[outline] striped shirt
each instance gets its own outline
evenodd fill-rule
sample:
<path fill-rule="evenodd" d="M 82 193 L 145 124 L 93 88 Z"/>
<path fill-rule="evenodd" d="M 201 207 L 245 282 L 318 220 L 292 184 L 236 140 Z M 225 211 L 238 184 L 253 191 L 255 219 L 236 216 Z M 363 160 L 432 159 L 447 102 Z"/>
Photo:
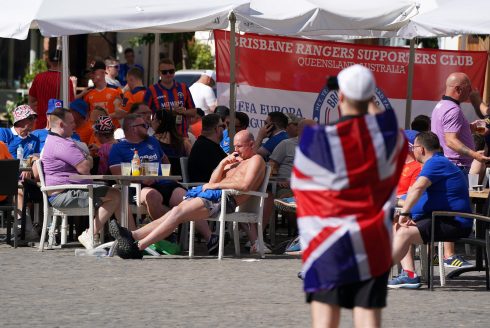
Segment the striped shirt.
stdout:
<path fill-rule="evenodd" d="M 165 87 L 160 83 L 157 83 L 149 87 L 146 92 L 144 98 L 144 102 L 154 111 L 164 109 L 171 112 L 174 107 L 183 107 L 186 109 L 196 108 L 190 92 L 185 83 L 174 81 L 173 86 L 169 89 Z M 182 115 L 182 123 L 177 125 L 177 130 L 182 136 L 187 137 L 188 127 L 189 123 L 186 117 Z"/>
<path fill-rule="evenodd" d="M 46 116 L 48 100 L 51 99 L 61 99 L 60 92 L 61 73 L 57 71 L 47 71 L 37 75 L 34 79 L 31 87 L 29 91 L 29 95 L 37 100 L 37 107 L 35 109 L 38 115 L 35 125 L 35 129 L 41 129 L 46 127 L 47 122 L 47 118 Z M 74 100 L 74 94 L 72 82 L 68 80 L 69 92 L 69 100 L 70 102 Z M 68 103 L 64 105 L 68 108 Z"/>

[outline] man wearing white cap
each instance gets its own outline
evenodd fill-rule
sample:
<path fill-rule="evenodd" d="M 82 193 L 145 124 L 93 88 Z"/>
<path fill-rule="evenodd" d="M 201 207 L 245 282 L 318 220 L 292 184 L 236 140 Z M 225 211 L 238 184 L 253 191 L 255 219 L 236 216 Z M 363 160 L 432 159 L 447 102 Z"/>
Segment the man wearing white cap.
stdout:
<path fill-rule="evenodd" d="M 291 182 L 296 201 L 303 265 L 301 275 L 303 279 L 307 302 L 311 304 L 313 327 L 335 327 L 339 325 L 341 308 L 353 309 L 354 327 L 381 327 L 381 309 L 386 306 L 386 285 L 392 261 L 391 246 L 391 219 L 393 195 L 401 173 L 407 150 L 406 142 L 397 125 L 396 116 L 392 110 L 370 115 L 372 99 L 375 93 L 375 83 L 373 73 L 362 65 L 355 65 L 341 71 L 338 76 L 339 94 L 339 104 L 342 116 L 337 123 L 326 126 L 305 126 L 296 153 Z"/>
<path fill-rule="evenodd" d="M 216 78 L 215 76 L 215 72 L 211 70 L 206 70 L 201 76 L 199 80 L 194 83 L 189 89 L 195 104 L 196 108 L 200 108 L 204 111 L 205 115 L 213 113 L 217 105 L 216 97 L 213 90 L 211 86 L 215 83 Z"/>

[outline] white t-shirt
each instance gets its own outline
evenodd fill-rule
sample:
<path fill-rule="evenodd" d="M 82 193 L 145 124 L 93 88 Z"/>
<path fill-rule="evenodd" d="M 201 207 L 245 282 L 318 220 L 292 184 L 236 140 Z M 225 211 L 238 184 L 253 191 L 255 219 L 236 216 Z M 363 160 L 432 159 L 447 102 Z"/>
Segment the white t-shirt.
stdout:
<path fill-rule="evenodd" d="M 206 115 L 210 113 L 210 107 L 216 105 L 216 98 L 214 94 L 213 89 L 209 86 L 199 82 L 195 82 L 189 89 L 190 91 L 196 108 L 201 108 Z"/>

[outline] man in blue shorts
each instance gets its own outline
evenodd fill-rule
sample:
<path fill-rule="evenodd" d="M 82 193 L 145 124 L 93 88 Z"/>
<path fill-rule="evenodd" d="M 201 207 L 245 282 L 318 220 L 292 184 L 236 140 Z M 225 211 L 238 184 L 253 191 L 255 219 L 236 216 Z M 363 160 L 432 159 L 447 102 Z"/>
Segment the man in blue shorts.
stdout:
<path fill-rule="evenodd" d="M 416 137 L 413 147 L 414 158 L 423 164 L 422 170 L 413 186 L 409 189 L 406 199 L 403 204 L 398 221 L 395 225 L 395 230 L 393 246 L 393 263 L 401 262 L 402 269 L 401 274 L 388 282 L 388 288 L 420 288 L 420 278 L 416 275 L 412 253 L 408 250 L 412 244 L 424 244 L 430 242 L 431 232 L 431 211 L 454 211 L 471 213 L 471 210 L 467 182 L 463 171 L 440 153 L 440 144 L 437 135 L 431 132 L 422 132 Z M 457 217 L 453 218 L 441 218 L 435 221 L 434 241 L 453 241 L 459 238 L 468 236 L 472 230 L 472 220 Z"/>

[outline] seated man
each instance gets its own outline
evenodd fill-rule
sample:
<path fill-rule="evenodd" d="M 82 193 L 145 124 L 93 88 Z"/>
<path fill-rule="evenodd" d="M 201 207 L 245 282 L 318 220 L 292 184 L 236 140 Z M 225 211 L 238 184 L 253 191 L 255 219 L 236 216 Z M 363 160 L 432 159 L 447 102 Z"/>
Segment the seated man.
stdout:
<path fill-rule="evenodd" d="M 257 190 L 263 182 L 265 170 L 265 161 L 253 151 L 254 137 L 247 131 L 241 131 L 235 136 L 234 145 L 236 152 L 223 159 L 213 173 L 209 182 L 203 185 L 200 191 L 192 190 L 188 193 L 185 200 L 162 217 L 135 231 L 130 232 L 118 226 L 114 219 L 110 225 L 110 232 L 118 241 L 118 253 L 121 257 L 132 258 L 130 257 L 141 258 L 138 250 L 143 250 L 151 244 L 169 236 L 179 224 L 193 220 L 204 222 L 206 218 L 219 216 L 222 189 L 235 189 L 241 191 Z M 233 212 L 237 206 L 245 202 L 249 196 L 245 195 L 238 195 L 227 198 L 227 212 Z M 218 238 L 209 234 L 204 236 L 208 241 L 208 250 L 218 247 Z M 255 231 L 248 236 L 255 242 L 257 237 Z M 134 240 L 139 241 L 136 245 Z"/>
<path fill-rule="evenodd" d="M 288 138 L 288 133 L 287 135 L 286 129 L 288 125 L 288 117 L 284 114 L 280 112 L 272 112 L 267 115 L 265 122 L 265 125 L 260 128 L 258 132 L 254 147 L 257 153 L 267 160 L 278 144 L 282 141 Z M 262 141 L 267 138 L 269 139 L 266 142 L 262 143 Z"/>
<path fill-rule="evenodd" d="M 153 137 L 147 135 L 148 125 L 142 116 L 135 114 L 130 114 L 124 119 L 123 126 L 125 140 L 115 144 L 111 147 L 109 155 L 109 167 L 112 174 L 117 175 L 121 174 L 121 163 L 125 162 L 130 163 L 133 156 L 136 149 L 139 156 L 142 161 L 147 160 L 148 162 L 169 163 L 168 159 L 162 150 L 158 141 Z M 186 192 L 187 191 L 174 181 L 170 181 L 160 180 L 156 182 L 147 180 L 144 187 L 141 192 L 141 198 L 142 202 L 146 207 L 150 217 L 154 220 L 164 215 L 169 208 L 176 206 L 181 202 Z M 198 224 L 197 229 L 201 232 L 205 231 L 209 232 L 207 225 L 203 222 L 205 224 Z M 129 223 L 134 224 L 132 219 Z"/>
<path fill-rule="evenodd" d="M 420 288 L 420 278 L 415 273 L 413 257 L 409 249 L 412 244 L 424 244 L 429 242 L 431 237 L 431 211 L 446 211 L 471 212 L 468 187 L 464 173 L 440 153 L 440 144 L 437 136 L 431 132 L 422 132 L 416 137 L 413 147 L 415 159 L 424 165 L 418 178 L 409 191 L 400 213 L 399 219 L 395 226 L 395 231 L 393 245 L 393 262 L 397 263 L 401 261 L 402 271 L 400 275 L 387 283 L 389 288 Z M 458 218 L 437 219 L 435 223 L 434 241 L 451 241 L 461 237 L 466 237 L 472 232 L 472 219 Z M 445 248 L 445 257 L 452 260 L 453 254 L 448 254 Z"/>
<path fill-rule="evenodd" d="M 202 123 L 202 131 L 200 135 L 193 146 L 189 155 L 188 164 L 188 171 L 190 179 L 190 182 L 204 182 L 209 180 L 214 170 L 218 165 L 227 155 L 220 146 L 220 141 L 222 137 L 225 126 L 219 115 L 214 113 L 203 116 Z"/>
<path fill-rule="evenodd" d="M 91 181 L 77 180 L 68 179 L 70 175 L 81 174 L 89 174 L 92 167 L 92 159 L 86 151 L 81 149 L 75 141 L 70 138 L 75 127 L 73 114 L 67 110 L 62 108 L 58 108 L 53 111 L 49 117 L 51 129 L 47 137 L 41 158 L 43 165 L 46 186 L 52 186 L 68 184 L 82 184 L 91 183 Z M 97 235 L 104 225 L 107 220 L 114 214 L 119 218 L 120 212 L 120 194 L 119 190 L 103 185 L 94 185 L 94 204 L 97 210 L 96 216 L 94 219 L 94 234 Z M 51 192 L 49 200 L 52 205 L 58 207 L 88 207 L 89 204 L 88 191 L 84 190 L 67 190 L 63 191 L 55 191 Z M 94 236 L 88 235 L 88 231 L 84 231 L 78 238 L 82 245 L 88 249 L 92 248 Z"/>

